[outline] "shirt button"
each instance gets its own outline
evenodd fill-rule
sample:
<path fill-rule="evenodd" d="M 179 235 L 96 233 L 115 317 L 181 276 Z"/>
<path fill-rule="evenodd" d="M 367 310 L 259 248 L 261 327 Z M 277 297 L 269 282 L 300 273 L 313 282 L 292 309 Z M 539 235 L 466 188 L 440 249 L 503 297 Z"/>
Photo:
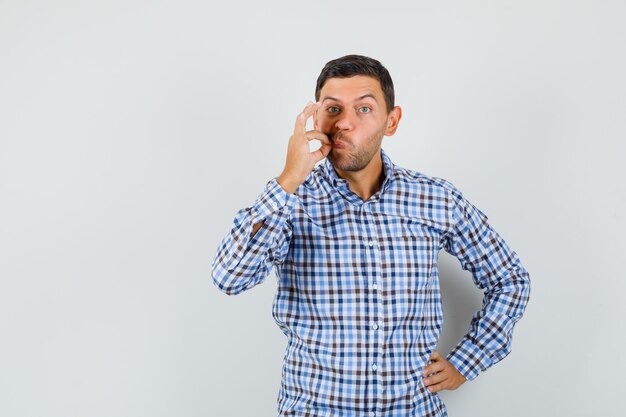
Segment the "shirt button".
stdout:
<path fill-rule="evenodd" d="M 368 243 L 368 244 L 371 249 L 374 245 L 374 241 L 372 240 L 371 239 Z"/>
<path fill-rule="evenodd" d="M 378 286 L 375 282 L 372 286 L 373 291 L 374 290 L 377 290 L 378 288 Z"/>
<path fill-rule="evenodd" d="M 377 330 L 379 326 L 378 325 L 377 323 L 374 323 L 372 327 L 374 330 Z"/>
<path fill-rule="evenodd" d="M 372 367 L 373 370 L 376 371 L 378 367 L 377 368 L 377 364 L 373 364 Z"/>
<path fill-rule="evenodd" d="M 369 414 L 370 417 L 375 417 L 375 415 L 376 415 L 374 411 L 371 411 Z"/>

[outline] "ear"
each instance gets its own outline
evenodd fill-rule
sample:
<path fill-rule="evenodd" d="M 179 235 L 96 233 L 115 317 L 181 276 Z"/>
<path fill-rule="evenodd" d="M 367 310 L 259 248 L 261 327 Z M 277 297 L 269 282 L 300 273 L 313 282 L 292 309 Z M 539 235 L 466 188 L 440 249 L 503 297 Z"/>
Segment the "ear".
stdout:
<path fill-rule="evenodd" d="M 392 136 L 397 129 L 399 123 L 402 116 L 402 112 L 401 107 L 395 106 L 389 113 L 387 117 L 387 127 L 384 134 L 386 136 Z"/>

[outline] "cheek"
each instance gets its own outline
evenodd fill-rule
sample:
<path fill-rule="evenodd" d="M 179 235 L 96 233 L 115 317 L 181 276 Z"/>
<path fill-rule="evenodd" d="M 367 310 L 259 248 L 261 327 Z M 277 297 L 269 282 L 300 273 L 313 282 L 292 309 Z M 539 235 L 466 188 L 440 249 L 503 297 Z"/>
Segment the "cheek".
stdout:
<path fill-rule="evenodd" d="M 382 128 L 384 128 L 384 122 L 381 124 L 380 120 L 379 120 L 372 118 L 371 119 L 365 120 L 362 121 L 359 126 L 364 132 L 368 132 L 370 134 L 378 133 L 381 129 Z"/>

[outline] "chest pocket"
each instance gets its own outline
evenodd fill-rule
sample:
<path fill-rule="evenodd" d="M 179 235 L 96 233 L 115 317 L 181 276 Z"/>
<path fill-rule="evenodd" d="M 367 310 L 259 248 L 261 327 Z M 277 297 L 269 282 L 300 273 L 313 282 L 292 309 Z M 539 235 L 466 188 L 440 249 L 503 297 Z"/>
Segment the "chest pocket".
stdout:
<path fill-rule="evenodd" d="M 441 235 L 437 230 L 422 223 L 414 222 L 403 222 L 389 228 L 387 237 L 383 238 L 382 252 L 383 256 L 384 273 L 387 277 L 387 288 L 410 292 L 417 291 L 426 285 L 436 265 Z"/>

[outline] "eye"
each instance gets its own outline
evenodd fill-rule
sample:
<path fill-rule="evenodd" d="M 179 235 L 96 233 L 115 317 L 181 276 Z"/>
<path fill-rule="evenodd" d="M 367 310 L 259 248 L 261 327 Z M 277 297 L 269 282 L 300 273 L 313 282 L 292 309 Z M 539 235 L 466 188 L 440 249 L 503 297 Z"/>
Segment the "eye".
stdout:
<path fill-rule="evenodd" d="M 327 108 L 327 112 L 333 114 L 335 114 L 339 112 L 341 110 L 337 107 L 335 106 L 331 106 Z"/>
<path fill-rule="evenodd" d="M 360 107 L 359 110 L 360 113 L 367 113 L 371 112 L 371 108 L 367 107 L 363 106 L 365 107 Z"/>

